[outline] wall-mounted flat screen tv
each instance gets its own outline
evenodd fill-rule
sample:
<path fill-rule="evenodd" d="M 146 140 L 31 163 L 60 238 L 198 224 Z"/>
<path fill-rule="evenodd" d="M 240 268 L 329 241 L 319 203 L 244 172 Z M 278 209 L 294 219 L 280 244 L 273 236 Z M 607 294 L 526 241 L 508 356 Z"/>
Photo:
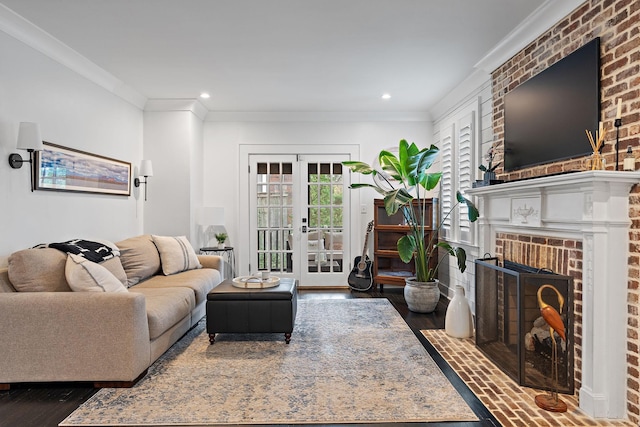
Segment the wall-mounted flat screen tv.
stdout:
<path fill-rule="evenodd" d="M 600 44 L 598 37 L 507 93 L 504 99 L 504 171 L 511 171 L 545 163 L 587 155 L 592 151 L 585 130 L 594 132 L 598 129 L 600 113 Z"/>

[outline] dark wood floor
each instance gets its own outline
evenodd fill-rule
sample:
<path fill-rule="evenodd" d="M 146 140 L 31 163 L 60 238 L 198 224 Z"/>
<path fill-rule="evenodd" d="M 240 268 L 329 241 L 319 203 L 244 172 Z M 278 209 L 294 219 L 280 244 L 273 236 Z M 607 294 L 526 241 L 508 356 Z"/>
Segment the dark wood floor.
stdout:
<path fill-rule="evenodd" d="M 0 427 L 54 427 L 97 391 L 83 384 L 66 384 L 22 384 L 13 386 L 10 391 L 0 391 Z M 442 298 L 435 312 L 427 314 L 414 313 L 408 310 L 401 287 L 385 286 L 384 291 L 374 290 L 367 292 L 357 292 L 349 290 L 301 290 L 299 295 L 300 299 L 329 298 L 341 299 L 352 298 L 387 298 L 395 307 L 452 383 L 475 412 L 480 421 L 476 422 L 420 423 L 406 424 L 413 426 L 482 427 L 491 427 L 500 426 L 499 422 L 493 417 L 419 332 L 422 329 L 444 329 L 444 317 L 446 310 L 447 300 Z M 380 427 L 385 424 L 375 424 Z"/>

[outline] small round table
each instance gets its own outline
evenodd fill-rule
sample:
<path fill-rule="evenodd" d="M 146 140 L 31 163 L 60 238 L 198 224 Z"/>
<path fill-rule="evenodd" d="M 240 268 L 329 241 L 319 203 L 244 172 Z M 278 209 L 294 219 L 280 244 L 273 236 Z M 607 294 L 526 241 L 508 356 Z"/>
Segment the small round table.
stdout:
<path fill-rule="evenodd" d="M 200 248 L 200 254 L 207 255 L 220 255 L 224 257 L 230 266 L 231 272 L 230 277 L 224 277 L 227 278 L 231 278 L 235 277 L 235 255 L 234 248 L 226 246 L 224 247 L 206 247 Z"/>

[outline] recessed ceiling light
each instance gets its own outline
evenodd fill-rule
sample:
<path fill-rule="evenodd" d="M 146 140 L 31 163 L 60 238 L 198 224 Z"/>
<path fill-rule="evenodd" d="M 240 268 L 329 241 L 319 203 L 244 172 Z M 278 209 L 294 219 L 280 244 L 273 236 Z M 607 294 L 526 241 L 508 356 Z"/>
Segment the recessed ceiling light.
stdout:
<path fill-rule="evenodd" d="M 208 93 L 204 92 L 200 94 L 200 96 L 201 98 L 206 99 L 210 98 L 210 95 Z"/>
<path fill-rule="evenodd" d="M 389 93 L 384 93 L 381 97 L 383 100 L 387 100 L 391 98 L 391 95 Z"/>

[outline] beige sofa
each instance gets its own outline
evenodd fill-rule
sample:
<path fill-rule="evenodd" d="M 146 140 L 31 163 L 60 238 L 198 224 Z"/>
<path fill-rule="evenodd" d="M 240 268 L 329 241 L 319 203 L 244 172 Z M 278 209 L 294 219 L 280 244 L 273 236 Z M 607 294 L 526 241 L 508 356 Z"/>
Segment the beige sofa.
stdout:
<path fill-rule="evenodd" d="M 96 387 L 111 386 L 131 386 L 146 373 L 147 368 L 204 316 L 207 293 L 222 281 L 224 264 L 220 256 L 196 255 L 190 247 L 190 261 L 182 266 L 188 270 L 164 275 L 164 271 L 176 258 L 170 251 L 163 254 L 150 235 L 143 235 L 115 243 L 121 254 L 100 264 L 100 272 L 107 270 L 123 284 L 118 292 L 74 292 L 67 281 L 70 255 L 53 248 L 23 250 L 10 255 L 8 268 L 0 269 L 0 389 L 8 389 L 11 383 L 72 381 L 93 383 Z"/>

